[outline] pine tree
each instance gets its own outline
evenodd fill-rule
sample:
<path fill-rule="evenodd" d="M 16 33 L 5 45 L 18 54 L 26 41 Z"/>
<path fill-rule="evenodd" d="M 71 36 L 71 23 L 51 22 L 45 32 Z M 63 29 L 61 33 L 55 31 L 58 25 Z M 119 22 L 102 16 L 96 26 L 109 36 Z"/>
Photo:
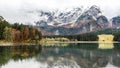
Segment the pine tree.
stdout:
<path fill-rule="evenodd" d="M 12 29 L 7 27 L 4 28 L 3 36 L 6 41 L 12 41 Z"/>

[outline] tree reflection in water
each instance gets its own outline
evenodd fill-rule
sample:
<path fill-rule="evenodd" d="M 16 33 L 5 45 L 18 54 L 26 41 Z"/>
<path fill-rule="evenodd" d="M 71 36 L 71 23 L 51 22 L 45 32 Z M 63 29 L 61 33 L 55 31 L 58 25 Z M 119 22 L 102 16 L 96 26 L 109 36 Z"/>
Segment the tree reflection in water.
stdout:
<path fill-rule="evenodd" d="M 13 59 L 14 61 L 18 62 L 18 60 L 22 60 L 35 58 L 35 62 L 36 61 L 40 63 L 39 64 L 41 63 L 46 65 L 46 68 L 56 68 L 54 67 L 63 68 L 92 68 L 107 67 L 111 66 L 116 67 L 120 67 L 119 62 L 120 64 L 120 51 L 119 44 L 114 44 L 114 48 L 112 49 L 99 49 L 99 47 L 97 43 L 88 43 L 90 44 L 84 43 L 82 43 L 77 44 L 67 44 L 67 46 L 58 46 L 58 43 L 56 47 L 55 45 L 53 46 L 42 47 L 41 49 L 41 46 L 16 46 L 10 47 L 12 46 L 6 47 L 0 47 L 0 64 L 1 66 L 7 64 L 5 63 L 9 63 L 9 60 Z M 33 62 L 34 62 L 34 61 L 30 61 Z"/>
<path fill-rule="evenodd" d="M 30 58 L 37 56 L 37 55 L 41 50 L 41 46 L 4 46 L 6 47 L 1 46 L 0 49 L 0 66 L 4 65 L 5 64 L 11 59 L 13 59 L 15 61 L 22 60 Z"/>

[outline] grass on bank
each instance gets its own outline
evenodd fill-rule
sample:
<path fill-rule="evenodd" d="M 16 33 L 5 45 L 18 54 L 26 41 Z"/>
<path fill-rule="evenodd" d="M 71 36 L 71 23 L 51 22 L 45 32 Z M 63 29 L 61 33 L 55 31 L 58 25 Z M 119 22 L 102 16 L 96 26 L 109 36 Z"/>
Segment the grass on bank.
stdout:
<path fill-rule="evenodd" d="M 18 44 L 25 44 L 29 45 L 30 44 L 34 44 L 39 43 L 40 45 L 40 40 L 32 40 L 28 39 L 28 40 L 15 41 L 12 41 L 0 40 L 0 45 L 5 45 Z"/>

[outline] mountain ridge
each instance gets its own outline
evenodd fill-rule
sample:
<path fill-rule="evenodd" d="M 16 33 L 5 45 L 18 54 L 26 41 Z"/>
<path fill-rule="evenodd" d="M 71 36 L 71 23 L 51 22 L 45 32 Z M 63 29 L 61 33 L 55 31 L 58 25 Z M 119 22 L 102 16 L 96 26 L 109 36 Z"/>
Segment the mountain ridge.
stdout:
<path fill-rule="evenodd" d="M 106 16 L 103 15 L 101 10 L 98 6 L 94 5 L 88 8 L 83 10 L 82 8 L 77 7 L 65 12 L 55 11 L 57 12 L 52 11 L 54 12 L 44 12 L 40 11 L 42 12 L 40 16 L 40 20 L 36 22 L 36 26 L 37 24 L 40 28 L 40 29 L 44 31 L 43 33 L 46 35 L 49 35 L 49 33 L 54 35 L 56 31 L 60 33 L 60 35 L 69 34 L 76 34 L 89 32 L 94 31 L 100 30 L 108 28 L 110 28 L 110 23 Z M 44 19 L 41 18 L 43 17 Z"/>

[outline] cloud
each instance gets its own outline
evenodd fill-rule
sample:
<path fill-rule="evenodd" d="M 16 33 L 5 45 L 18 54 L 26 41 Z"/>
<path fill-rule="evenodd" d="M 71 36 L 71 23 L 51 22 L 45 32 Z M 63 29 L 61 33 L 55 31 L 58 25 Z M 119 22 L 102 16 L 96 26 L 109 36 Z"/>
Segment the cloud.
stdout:
<path fill-rule="evenodd" d="M 107 16 L 108 18 L 112 18 L 114 16 L 120 15 L 119 10 L 120 12 L 120 3 L 119 5 L 120 1 L 118 0 L 0 0 L 0 15 L 1 15 L 7 20 L 12 23 L 17 22 L 33 22 L 38 19 L 37 17 L 37 13 L 34 14 L 36 15 L 31 14 L 27 14 L 26 11 L 32 11 L 42 9 L 46 10 L 47 9 L 62 9 L 76 7 L 81 7 L 79 6 L 88 7 L 94 5 L 96 5 L 100 7 L 103 12 L 103 14 Z"/>

